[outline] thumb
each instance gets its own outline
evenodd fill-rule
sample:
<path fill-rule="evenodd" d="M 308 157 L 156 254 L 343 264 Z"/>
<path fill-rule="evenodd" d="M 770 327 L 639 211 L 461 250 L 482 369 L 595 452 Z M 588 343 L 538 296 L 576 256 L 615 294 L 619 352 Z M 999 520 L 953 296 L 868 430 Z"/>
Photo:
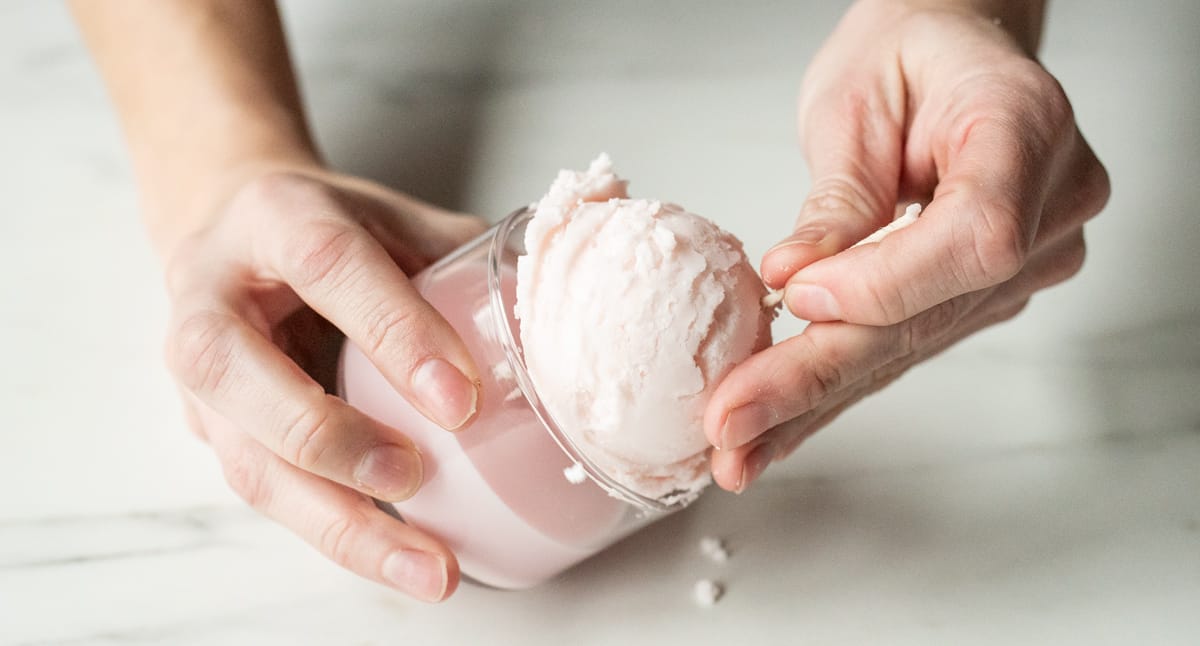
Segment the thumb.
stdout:
<path fill-rule="evenodd" d="M 839 320 L 868 325 L 891 325 L 960 295 L 988 288 L 1010 279 L 1022 268 L 1039 225 L 1048 179 L 1056 161 L 1052 150 L 1046 148 L 1051 138 L 1007 114 L 973 120 L 961 145 L 947 153 L 947 165 L 930 202 L 917 223 L 879 242 L 810 265 L 789 279 L 785 300 L 790 311 L 811 321 Z"/>
<path fill-rule="evenodd" d="M 901 166 L 901 121 L 894 118 L 883 100 L 838 92 L 817 98 L 801 116 L 801 131 L 805 154 L 813 180 L 811 190 L 800 210 L 793 233 L 765 253 L 760 272 L 768 286 L 779 289 L 798 270 L 816 261 L 842 251 L 892 219 L 897 197 Z"/>

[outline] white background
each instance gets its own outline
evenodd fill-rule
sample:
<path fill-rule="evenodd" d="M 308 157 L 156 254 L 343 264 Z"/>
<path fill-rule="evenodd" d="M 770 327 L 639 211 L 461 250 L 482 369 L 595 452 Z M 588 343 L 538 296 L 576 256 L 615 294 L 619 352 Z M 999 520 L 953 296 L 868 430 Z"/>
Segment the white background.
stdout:
<path fill-rule="evenodd" d="M 1040 295 L 1018 321 L 979 335 L 853 409 L 740 498 L 718 491 L 536 591 L 504 593 L 464 586 L 449 603 L 429 608 L 341 572 L 283 530 L 255 516 L 227 492 L 211 454 L 187 433 L 158 354 L 166 316 L 158 266 L 140 230 L 127 156 L 101 85 L 60 2 L 26 0 L 0 5 L 0 330 L 6 348 L 0 379 L 0 643 L 547 643 L 942 643 L 1200 644 L 1200 225 L 1200 5 L 1192 1 L 1053 1 L 1042 59 L 1071 95 L 1082 128 L 1113 176 L 1114 194 L 1106 211 L 1088 227 L 1089 263 L 1078 279 Z M 333 163 L 439 203 L 494 218 L 536 198 L 559 167 L 580 167 L 601 150 L 611 153 L 634 194 L 677 201 L 741 235 L 754 259 L 787 232 L 808 184 L 794 136 L 795 93 L 805 65 L 844 7 L 840 3 L 759 1 L 702 10 L 697 2 L 342 2 L 308 0 L 283 5 L 318 138 Z M 727 597 L 709 611 L 691 605 L 690 584 L 705 575 L 726 581 Z M 721 567 L 704 560 L 696 543 L 706 533 L 726 537 L 734 557 Z M 776 338 L 800 329 L 783 321 Z"/>

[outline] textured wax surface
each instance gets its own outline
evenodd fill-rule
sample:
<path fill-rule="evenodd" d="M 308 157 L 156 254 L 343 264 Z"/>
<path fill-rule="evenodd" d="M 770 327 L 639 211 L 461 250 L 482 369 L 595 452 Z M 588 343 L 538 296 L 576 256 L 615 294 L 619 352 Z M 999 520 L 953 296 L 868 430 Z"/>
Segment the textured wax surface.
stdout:
<path fill-rule="evenodd" d="M 602 155 L 584 172 L 561 171 L 526 228 L 526 254 L 519 259 L 517 311 L 526 365 L 539 396 L 553 418 L 594 463 L 620 483 L 645 496 L 670 501 L 692 497 L 710 482 L 702 415 L 714 387 L 733 365 L 747 358 L 760 342 L 769 342 L 770 315 L 759 306 L 766 289 L 745 256 L 740 241 L 716 225 L 673 204 L 628 197 L 607 156 Z"/>

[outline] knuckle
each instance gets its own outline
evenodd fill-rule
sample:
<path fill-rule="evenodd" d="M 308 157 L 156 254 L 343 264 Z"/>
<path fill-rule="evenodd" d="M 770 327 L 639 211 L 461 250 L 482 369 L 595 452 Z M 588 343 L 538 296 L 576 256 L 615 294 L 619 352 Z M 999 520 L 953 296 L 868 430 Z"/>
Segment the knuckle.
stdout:
<path fill-rule="evenodd" d="M 833 363 L 820 363 L 813 367 L 811 384 L 809 392 L 810 400 L 814 405 L 840 389 L 843 381 L 841 371 Z"/>
<path fill-rule="evenodd" d="M 329 218 L 319 218 L 307 222 L 297 228 L 296 232 L 284 249 L 285 257 L 281 259 L 281 264 L 288 273 L 287 280 L 295 287 L 302 290 L 322 285 L 330 289 L 337 289 L 348 280 L 355 253 L 359 248 L 357 231 L 350 224 Z"/>
<path fill-rule="evenodd" d="M 968 103 L 974 108 L 966 112 L 954 130 L 955 136 L 952 141 L 961 142 L 965 140 L 964 135 L 981 123 L 1007 131 L 1016 141 L 1025 140 L 1039 148 L 1058 150 L 1068 146 L 1077 133 L 1074 109 L 1059 81 L 1034 60 L 1019 58 L 1006 61 L 972 79 L 961 91 L 969 94 Z"/>
<path fill-rule="evenodd" d="M 194 313 L 186 317 L 169 338 L 167 353 L 168 366 L 184 387 L 194 392 L 216 392 L 225 387 L 233 363 L 235 348 L 235 328 L 229 316 L 208 310 Z"/>
<path fill-rule="evenodd" d="M 1082 209 L 1086 218 L 1090 218 L 1100 213 L 1107 204 L 1111 196 L 1111 180 L 1106 168 L 1094 155 L 1089 154 L 1090 159 L 1084 172 L 1079 190 L 1083 197 Z"/>
<path fill-rule="evenodd" d="M 811 410 L 828 397 L 842 388 L 844 376 L 840 367 L 839 357 L 830 355 L 830 351 L 814 338 L 816 334 L 806 333 L 798 337 L 805 345 L 801 350 L 801 356 L 807 357 L 808 370 L 802 376 L 799 387 L 801 398 L 799 409 Z"/>
<path fill-rule="evenodd" d="M 1061 83 L 1037 61 L 1022 57 L 1007 61 L 997 72 L 1006 81 L 998 86 L 1008 88 L 999 95 L 997 105 L 1006 113 L 1025 116 L 1026 122 L 1049 143 L 1064 143 L 1075 134 L 1075 111 Z"/>
<path fill-rule="evenodd" d="M 1030 242 L 1030 232 L 1022 215 L 1013 208 L 999 203 L 994 203 L 986 207 L 982 206 L 971 222 L 971 256 L 974 261 L 974 272 L 968 275 L 968 283 L 965 287 L 971 290 L 994 285 L 1006 281 L 1015 276 L 1025 263 Z"/>
<path fill-rule="evenodd" d="M 1049 285 L 1055 285 L 1070 279 L 1078 274 L 1084 266 L 1087 254 L 1086 245 L 1081 233 L 1078 238 L 1072 241 L 1064 247 L 1055 260 L 1054 269 L 1049 277 Z"/>
<path fill-rule="evenodd" d="M 894 276 L 882 277 L 878 282 L 867 283 L 868 295 L 874 303 L 878 318 L 865 318 L 863 322 L 875 325 L 892 325 L 909 319 L 919 306 L 917 294 L 908 288 L 907 283 Z"/>
<path fill-rule="evenodd" d="M 864 272 L 864 278 L 845 287 L 853 296 L 849 301 L 863 303 L 860 310 L 847 316 L 847 320 L 861 324 L 877 326 L 885 326 L 897 324 L 907 319 L 921 309 L 921 294 L 907 281 L 903 280 L 894 267 L 886 259 L 874 266 L 870 272 Z"/>
<path fill-rule="evenodd" d="M 1073 135 L 1075 130 L 1075 112 L 1071 103 L 1059 81 L 1048 73 L 1044 72 L 1036 78 L 1039 78 L 1038 87 L 1046 113 L 1047 121 L 1053 132 L 1065 137 Z"/>
<path fill-rule="evenodd" d="M 907 329 L 906 355 L 923 349 L 952 330 L 965 315 L 968 309 L 968 299 L 964 297 L 956 297 L 935 305 L 919 315 L 905 322 Z"/>
<path fill-rule="evenodd" d="M 416 329 L 422 329 L 417 313 L 410 309 L 387 307 L 382 305 L 377 307 L 365 318 L 363 331 L 366 345 L 366 351 L 369 356 L 376 356 L 385 349 L 389 347 L 403 347 L 407 346 Z"/>
<path fill-rule="evenodd" d="M 841 215 L 849 214 L 873 220 L 878 211 L 878 206 L 872 198 L 870 190 L 850 173 L 840 173 L 823 177 L 816 182 L 802 207 L 798 222 L 811 222 L 831 214 Z"/>
<path fill-rule="evenodd" d="M 318 406 L 305 405 L 284 425 L 280 441 L 280 451 L 281 457 L 300 468 L 311 471 L 323 462 L 323 455 L 337 444 L 337 431 L 329 403 L 324 401 Z"/>
<path fill-rule="evenodd" d="M 342 566 L 348 566 L 356 553 L 355 546 L 355 537 L 365 525 L 367 521 L 366 517 L 359 510 L 352 510 L 340 515 L 325 526 L 317 539 L 317 548 L 332 560 Z"/>

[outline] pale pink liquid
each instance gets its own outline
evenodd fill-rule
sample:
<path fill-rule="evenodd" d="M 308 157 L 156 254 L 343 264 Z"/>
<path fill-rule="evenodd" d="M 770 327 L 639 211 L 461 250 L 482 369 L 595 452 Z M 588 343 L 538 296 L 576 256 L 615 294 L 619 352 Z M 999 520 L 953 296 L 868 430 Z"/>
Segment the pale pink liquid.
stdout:
<path fill-rule="evenodd" d="M 454 434 L 433 424 L 400 397 L 359 350 L 347 343 L 340 366 L 343 395 L 350 404 L 411 437 L 424 456 L 425 480 L 416 496 L 395 506 L 405 521 L 437 536 L 455 552 L 463 572 L 479 582 L 502 588 L 525 588 L 543 582 L 608 545 L 639 526 L 630 505 L 610 496 L 590 479 L 580 484 L 569 483 L 562 471 L 573 463 L 554 441 L 519 390 L 497 336 L 489 298 L 486 264 L 470 259 L 435 267 L 416 278 L 417 287 L 459 332 L 479 366 L 482 379 L 479 415 L 469 427 Z M 509 271 L 502 281 L 510 304 L 515 278 Z"/>

